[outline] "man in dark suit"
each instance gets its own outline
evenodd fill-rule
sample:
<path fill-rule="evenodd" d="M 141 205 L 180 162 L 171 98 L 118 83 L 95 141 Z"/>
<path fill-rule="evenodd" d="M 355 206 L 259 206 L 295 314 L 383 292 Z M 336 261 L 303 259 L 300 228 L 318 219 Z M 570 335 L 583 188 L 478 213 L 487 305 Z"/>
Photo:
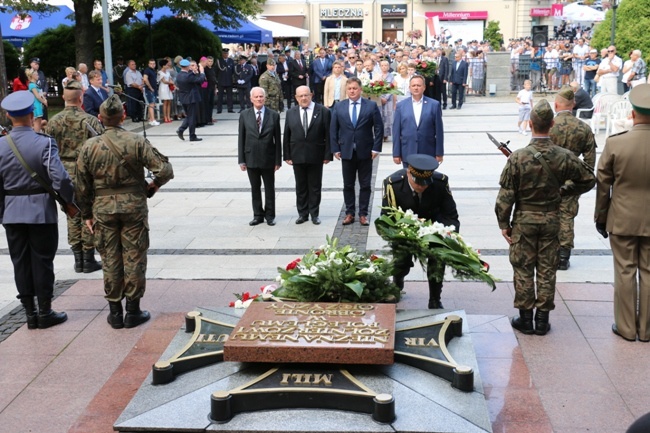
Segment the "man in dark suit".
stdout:
<path fill-rule="evenodd" d="M 423 95 L 425 82 L 424 77 L 415 74 L 409 81 L 409 89 L 412 97 L 399 102 L 394 114 L 393 125 L 393 159 L 396 164 L 403 163 L 405 168 L 408 156 L 412 154 L 425 154 L 435 157 L 438 162 L 442 162 L 444 155 L 444 132 L 440 102 Z M 419 110 L 414 110 L 415 105 L 419 105 Z"/>
<path fill-rule="evenodd" d="M 247 58 L 244 56 L 240 56 L 239 61 L 239 65 L 235 65 L 235 71 L 236 85 L 238 90 L 240 109 L 239 114 L 241 112 L 250 106 L 249 94 L 252 87 L 251 83 L 254 73 L 253 67 L 247 63 Z"/>
<path fill-rule="evenodd" d="M 431 155 L 413 154 L 408 157 L 408 168 L 402 169 L 392 174 L 383 181 L 383 192 L 382 207 L 400 207 L 404 210 L 411 210 L 421 218 L 441 223 L 446 226 L 453 225 L 457 233 L 460 226 L 456 204 L 449 188 L 448 178 L 443 174 L 435 171 L 439 164 Z M 429 270 L 436 268 L 435 262 L 431 259 L 427 265 L 427 271 L 429 290 L 428 309 L 440 309 L 444 308 L 441 302 L 442 281 L 437 281 Z M 395 271 L 393 279 L 396 285 L 402 289 L 404 288 L 404 279 L 414 264 L 411 256 L 397 253 L 395 257 Z"/>
<path fill-rule="evenodd" d="M 316 59 L 313 60 L 311 65 L 314 77 L 313 78 L 315 86 L 315 100 L 319 103 L 323 103 L 323 96 L 325 80 L 332 72 L 332 62 L 326 55 L 326 49 L 321 48 Z"/>
<path fill-rule="evenodd" d="M 288 59 L 284 53 L 280 53 L 278 57 L 278 61 L 276 67 L 276 74 L 280 77 L 283 95 L 283 100 L 286 100 L 286 109 L 291 108 L 292 100 L 291 83 L 289 75 L 289 66 L 291 59 Z M 281 104 L 281 111 L 284 106 L 285 105 Z"/>
<path fill-rule="evenodd" d="M 102 83 L 102 75 L 97 71 L 91 71 L 88 75 L 89 83 L 90 85 L 84 94 L 83 100 L 83 104 L 85 112 L 94 116 L 97 117 L 99 113 L 99 107 L 108 97 L 107 92 L 101 87 Z"/>
<path fill-rule="evenodd" d="M 219 90 L 217 104 L 217 114 L 221 113 L 224 100 L 224 95 L 226 95 L 228 112 L 234 113 L 233 102 L 233 81 L 234 67 L 235 65 L 233 59 L 229 58 L 229 48 L 222 48 L 222 58 L 217 60 L 216 67 L 218 86 Z"/>
<path fill-rule="evenodd" d="M 330 133 L 331 151 L 338 160 L 342 160 L 342 168 L 346 214 L 343 225 L 348 225 L 353 223 L 355 219 L 355 186 L 357 175 L 359 179 L 359 220 L 362 225 L 369 225 L 368 215 L 371 190 L 372 167 L 374 159 L 381 153 L 382 147 L 384 126 L 377 103 L 361 97 L 362 87 L 361 80 L 353 76 L 347 80 L 346 92 L 348 98 L 334 105 L 330 127 Z"/>
<path fill-rule="evenodd" d="M 468 63 L 462 59 L 463 51 L 459 50 L 455 52 L 454 57 L 449 74 L 449 81 L 452 85 L 452 93 L 451 98 L 452 105 L 449 109 L 461 109 L 464 100 L 465 88 L 467 87 L 468 67 Z"/>
<path fill-rule="evenodd" d="M 592 100 L 588 93 L 575 81 L 570 83 L 570 87 L 574 92 L 574 102 L 575 104 L 572 110 L 574 116 L 577 116 L 577 109 L 592 109 L 594 105 Z M 587 119 L 591 119 L 593 114 L 593 109 L 592 111 L 581 113 L 581 118 Z"/>
<path fill-rule="evenodd" d="M 439 48 L 437 49 L 439 62 L 438 67 L 438 75 L 442 81 L 441 94 L 442 109 L 445 110 L 447 107 L 447 87 L 449 72 L 449 60 L 446 55 L 445 51 Z"/>
<path fill-rule="evenodd" d="M 323 165 L 329 163 L 332 159 L 332 155 L 329 149 L 329 131 L 331 116 L 329 110 L 321 104 L 312 102 L 312 95 L 310 89 L 306 86 L 302 86 L 296 89 L 296 99 L 298 105 L 288 111 L 286 117 L 284 133 L 283 153 L 285 162 L 293 167 L 296 186 L 296 205 L 299 217 L 295 220 L 296 224 L 301 224 L 308 221 L 310 214 L 313 224 L 317 225 L 321 223 L 319 216 L 319 208 L 321 200 Z"/>
<path fill-rule="evenodd" d="M 177 76 L 177 89 L 178 97 L 185 111 L 186 116 L 182 124 L 176 132 L 180 139 L 184 140 L 183 132 L 189 128 L 190 136 L 190 141 L 200 141 L 203 139 L 196 136 L 195 131 L 197 120 L 197 110 L 200 99 L 200 93 L 199 89 L 205 78 L 203 66 L 197 64 L 184 59 L 179 62 L 181 69 Z"/>
<path fill-rule="evenodd" d="M 300 86 L 307 85 L 307 66 L 304 60 L 300 51 L 295 51 L 293 59 L 289 61 L 289 74 L 291 82 L 292 88 L 296 88 Z"/>
<path fill-rule="evenodd" d="M 275 226 L 275 199 L 274 178 L 275 172 L 281 167 L 282 151 L 280 117 L 279 113 L 264 106 L 266 94 L 263 88 L 257 86 L 251 90 L 250 97 L 253 107 L 242 112 L 239 119 L 238 156 L 239 165 L 242 171 L 247 171 L 252 191 L 252 203 L 254 218 L 248 224 L 254 226 L 260 224 L 266 219 L 268 226 Z M 261 193 L 261 186 L 264 181 L 265 197 L 265 205 L 263 205 Z"/>

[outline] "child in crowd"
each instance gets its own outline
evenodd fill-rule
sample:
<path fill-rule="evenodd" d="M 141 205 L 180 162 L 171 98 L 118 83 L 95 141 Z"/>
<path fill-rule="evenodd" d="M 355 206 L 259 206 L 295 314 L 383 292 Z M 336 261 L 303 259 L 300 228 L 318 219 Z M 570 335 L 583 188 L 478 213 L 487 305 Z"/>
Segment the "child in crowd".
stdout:
<path fill-rule="evenodd" d="M 32 92 L 35 98 L 34 103 L 34 109 L 33 113 L 34 115 L 33 128 L 35 132 L 40 132 L 45 126 L 47 122 L 43 120 L 44 108 L 42 107 L 47 106 L 47 100 L 38 84 L 39 75 L 37 70 L 30 69 L 26 71 L 27 76 L 30 81 L 27 89 Z"/>
<path fill-rule="evenodd" d="M 528 135 L 527 129 L 530 117 L 531 110 L 533 105 L 533 93 L 531 90 L 532 83 L 531 80 L 524 80 L 524 89 L 520 90 L 516 98 L 516 101 L 519 106 L 519 112 L 518 125 L 519 133 L 524 135 Z"/>

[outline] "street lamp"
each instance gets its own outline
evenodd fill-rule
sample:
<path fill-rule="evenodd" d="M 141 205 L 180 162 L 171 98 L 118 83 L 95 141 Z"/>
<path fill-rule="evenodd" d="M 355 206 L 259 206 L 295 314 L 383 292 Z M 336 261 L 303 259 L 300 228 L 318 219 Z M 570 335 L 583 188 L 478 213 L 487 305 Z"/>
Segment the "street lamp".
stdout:
<path fill-rule="evenodd" d="M 154 59 L 153 54 L 152 29 L 151 23 L 153 16 L 153 10 L 154 8 L 152 2 L 149 2 L 145 10 L 145 16 L 147 19 L 148 23 L 149 39 L 150 48 L 149 57 Z"/>
<path fill-rule="evenodd" d="M 618 5 L 619 7 L 620 0 L 610 0 L 612 9 L 611 33 L 610 40 L 610 44 L 611 46 L 615 45 L 615 39 L 616 17 L 616 12 Z"/>

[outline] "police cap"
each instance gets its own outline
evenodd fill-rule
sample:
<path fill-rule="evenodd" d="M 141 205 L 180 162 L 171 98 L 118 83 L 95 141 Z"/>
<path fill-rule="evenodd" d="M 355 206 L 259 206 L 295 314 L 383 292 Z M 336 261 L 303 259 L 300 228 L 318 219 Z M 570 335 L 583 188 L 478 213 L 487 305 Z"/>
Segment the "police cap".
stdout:
<path fill-rule="evenodd" d="M 553 110 L 550 105 L 546 99 L 542 99 L 535 105 L 531 112 L 531 117 L 535 116 L 539 119 L 545 122 L 549 122 L 553 120 L 554 116 Z"/>
<path fill-rule="evenodd" d="M 100 107 L 100 114 L 107 117 L 110 117 L 123 114 L 123 106 L 122 102 L 116 94 L 113 94 L 102 103 Z"/>
<path fill-rule="evenodd" d="M 407 157 L 408 169 L 416 183 L 423 186 L 430 185 L 433 181 L 433 177 L 434 171 L 438 168 L 439 164 L 435 158 L 429 155 L 423 154 L 413 154 Z"/>
<path fill-rule="evenodd" d="M 0 105 L 11 117 L 18 117 L 25 116 L 33 112 L 35 99 L 33 93 L 29 91 L 17 91 L 10 94 L 3 99 Z"/>
<path fill-rule="evenodd" d="M 650 115 L 650 84 L 640 84 L 632 88 L 629 95 L 629 100 L 634 110 L 638 113 L 644 115 Z"/>
<path fill-rule="evenodd" d="M 558 92 L 558 96 L 560 96 L 569 101 L 573 101 L 575 96 L 575 95 L 571 87 L 567 86 L 565 86 Z"/>

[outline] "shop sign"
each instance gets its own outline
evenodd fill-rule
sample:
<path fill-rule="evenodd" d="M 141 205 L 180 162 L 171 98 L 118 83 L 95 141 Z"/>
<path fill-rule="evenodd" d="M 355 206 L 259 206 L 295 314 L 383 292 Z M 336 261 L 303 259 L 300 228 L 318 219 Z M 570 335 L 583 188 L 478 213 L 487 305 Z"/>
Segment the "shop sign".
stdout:
<path fill-rule="evenodd" d="M 530 12 L 530 16 L 533 17 L 548 17 L 552 16 L 552 13 L 551 8 L 531 8 Z"/>
<path fill-rule="evenodd" d="M 393 5 L 381 5 L 381 17 L 407 17 L 407 4 L 395 4 Z"/>
<path fill-rule="evenodd" d="M 320 16 L 322 18 L 362 18 L 364 14 L 362 8 L 324 8 L 326 9 L 321 9 Z"/>
<path fill-rule="evenodd" d="M 488 17 L 488 11 L 458 11 L 456 12 L 425 12 L 425 16 L 428 18 L 432 18 L 437 16 L 441 21 L 444 20 L 486 20 Z"/>

